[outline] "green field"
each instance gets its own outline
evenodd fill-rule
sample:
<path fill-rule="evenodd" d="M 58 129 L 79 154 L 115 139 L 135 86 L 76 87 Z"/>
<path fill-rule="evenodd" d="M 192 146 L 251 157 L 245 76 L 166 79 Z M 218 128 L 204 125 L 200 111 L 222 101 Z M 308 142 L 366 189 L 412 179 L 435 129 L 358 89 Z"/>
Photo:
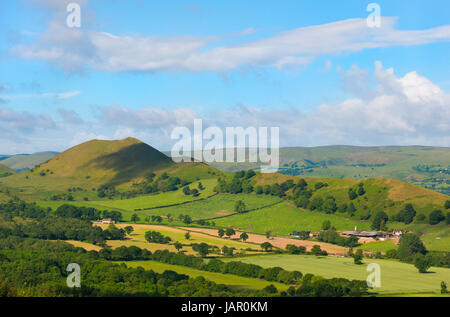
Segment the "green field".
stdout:
<path fill-rule="evenodd" d="M 189 215 L 193 220 L 214 218 L 235 213 L 234 208 L 237 201 L 241 200 L 245 202 L 247 211 L 273 204 L 280 201 L 279 198 L 272 196 L 263 196 L 252 194 L 220 194 L 208 199 L 182 205 L 157 209 L 147 211 L 148 214 L 165 215 L 170 214 L 176 217 L 181 214 L 184 215 Z"/>
<path fill-rule="evenodd" d="M 201 181 L 205 189 L 201 191 L 199 197 L 188 196 L 183 194 L 182 190 L 175 191 L 137 197 L 129 199 L 107 201 L 95 202 L 94 203 L 101 205 L 105 207 L 122 209 L 123 210 L 133 211 L 136 209 L 144 209 L 176 204 L 208 197 L 213 194 L 213 189 L 216 183 L 216 179 L 209 179 Z M 197 188 L 199 182 L 195 182 L 190 185 L 190 188 Z"/>
<path fill-rule="evenodd" d="M 195 200 L 199 200 L 213 195 L 213 189 L 216 183 L 216 179 L 207 179 L 201 181 L 205 189 L 201 191 L 199 197 L 185 196 L 181 190 L 159 193 L 151 195 L 147 195 L 129 199 L 103 200 L 81 201 L 38 201 L 37 204 L 42 207 L 55 209 L 64 204 L 71 204 L 78 206 L 90 207 L 102 210 L 116 210 L 122 212 L 124 221 L 129 221 L 136 208 L 139 209 L 153 208 L 165 205 L 169 205 L 178 204 Z M 158 212 L 144 211 L 136 212 L 137 213 L 143 215 L 159 214 Z M 189 187 L 193 188 L 198 186 L 198 182 L 193 182 Z"/>
<path fill-rule="evenodd" d="M 433 267 L 429 269 L 430 273 L 421 274 L 412 264 L 403 263 L 391 260 L 369 259 L 364 259 L 364 265 L 355 265 L 352 258 L 324 257 L 320 257 L 304 255 L 272 255 L 270 256 L 257 256 L 241 258 L 240 261 L 259 265 L 263 267 L 271 267 L 278 266 L 288 270 L 296 270 L 300 271 L 304 274 L 309 273 L 327 278 L 339 277 L 351 279 L 366 280 L 368 273 L 366 270 L 368 263 L 379 263 L 381 270 L 381 287 L 373 290 L 380 293 L 421 293 L 440 292 L 440 281 L 445 281 L 448 285 L 450 282 L 450 269 Z"/>
<path fill-rule="evenodd" d="M 392 249 L 397 249 L 397 245 L 391 240 L 387 240 L 385 241 L 379 241 L 371 242 L 358 246 L 357 249 L 359 249 L 375 253 L 378 252 L 384 253 Z"/>
<path fill-rule="evenodd" d="M 253 289 L 262 289 L 268 285 L 272 284 L 280 291 L 288 289 L 288 285 L 275 282 L 270 282 L 254 278 L 250 278 L 227 274 L 203 271 L 187 267 L 162 263 L 153 261 L 131 261 L 127 262 L 121 262 L 130 267 L 142 267 L 147 270 L 152 270 L 158 273 L 161 273 L 167 270 L 171 270 L 181 274 L 185 274 L 193 278 L 200 276 L 202 276 L 206 279 L 214 282 L 218 284 L 225 284 L 229 286 Z"/>
<path fill-rule="evenodd" d="M 298 230 L 307 230 L 314 231 L 322 229 L 322 223 L 326 220 L 330 220 L 332 225 L 339 230 L 353 230 L 356 226 L 362 230 L 367 230 L 371 227 L 368 222 L 349 219 L 340 216 L 332 215 L 327 215 L 322 213 L 303 210 L 283 202 L 283 203 L 270 207 L 242 214 L 235 215 L 228 217 L 215 220 L 216 226 L 226 227 L 230 226 L 239 228 L 246 231 L 264 234 L 268 229 L 275 235 L 286 236 L 293 231 Z"/>

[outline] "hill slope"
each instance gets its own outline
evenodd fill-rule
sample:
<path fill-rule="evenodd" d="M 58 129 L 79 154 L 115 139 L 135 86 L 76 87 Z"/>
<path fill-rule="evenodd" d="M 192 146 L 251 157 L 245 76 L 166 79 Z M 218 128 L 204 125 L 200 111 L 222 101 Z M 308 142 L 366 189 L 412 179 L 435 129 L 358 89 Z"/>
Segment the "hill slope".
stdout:
<path fill-rule="evenodd" d="M 0 164 L 0 177 L 4 177 L 12 175 L 16 173 L 15 171 L 6 166 L 2 164 Z"/>
<path fill-rule="evenodd" d="M 450 148 L 418 146 L 395 146 L 373 147 L 343 146 L 322 146 L 320 147 L 300 147 L 280 148 L 280 168 L 279 173 L 296 176 L 307 177 L 315 177 L 352 178 L 359 179 L 371 177 L 386 177 L 401 180 L 450 195 Z M 232 172 L 243 169 L 258 168 L 258 163 L 212 163 L 211 166 L 226 172 Z"/>
<path fill-rule="evenodd" d="M 446 200 L 450 199 L 448 195 L 443 194 L 401 181 L 387 178 L 378 177 L 359 180 L 353 179 L 319 178 L 304 178 L 308 184 L 307 189 L 312 192 L 311 201 L 318 197 L 325 201 L 330 196 L 334 198 L 337 206 L 353 203 L 356 209 L 351 218 L 365 220 L 378 211 L 384 211 L 390 217 L 397 213 L 408 203 L 412 204 L 418 214 L 421 213 L 427 216 L 435 209 L 445 210 L 444 205 Z M 300 177 L 276 174 L 259 174 L 256 183 L 258 185 L 272 184 L 276 182 L 281 183 L 289 179 L 293 179 L 296 183 Z M 353 189 L 356 193 L 359 183 L 363 183 L 364 193 L 351 200 L 349 196 L 349 189 Z M 337 215 L 349 216 L 349 212 L 343 212 L 335 211 Z M 317 189 L 316 183 L 323 183 L 327 185 Z"/>

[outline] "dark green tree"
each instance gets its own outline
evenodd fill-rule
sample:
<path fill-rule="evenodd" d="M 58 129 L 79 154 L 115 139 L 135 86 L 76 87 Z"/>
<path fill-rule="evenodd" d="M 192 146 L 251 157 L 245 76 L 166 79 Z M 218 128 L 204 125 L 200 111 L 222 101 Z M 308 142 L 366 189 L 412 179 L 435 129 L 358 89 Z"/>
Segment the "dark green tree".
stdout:
<path fill-rule="evenodd" d="M 261 248 L 267 252 L 273 248 L 271 247 L 273 247 L 271 243 L 267 242 L 263 242 L 260 246 L 261 246 Z"/>
<path fill-rule="evenodd" d="M 435 210 L 431 212 L 429 216 L 429 224 L 431 225 L 435 225 L 445 220 L 445 218 L 441 210 Z"/>
<path fill-rule="evenodd" d="M 371 226 L 372 230 L 384 230 L 384 227 L 388 220 L 388 218 L 387 214 L 383 211 L 379 211 L 373 216 Z"/>
<path fill-rule="evenodd" d="M 249 238 L 247 233 L 243 232 L 242 234 L 241 232 L 240 239 L 242 239 L 244 242 Z"/>
<path fill-rule="evenodd" d="M 415 260 L 414 264 L 417 269 L 418 269 L 419 273 L 426 273 L 427 271 L 431 266 L 431 258 L 425 255 L 418 255 Z"/>
<path fill-rule="evenodd" d="M 427 253 L 427 251 L 424 245 L 418 236 L 411 233 L 407 233 L 402 235 L 400 239 L 397 254 L 398 258 L 403 261 L 411 261 L 416 255 L 421 254 L 423 255 Z"/>
<path fill-rule="evenodd" d="M 360 265 L 364 263 L 362 261 L 363 257 L 363 251 L 360 249 L 358 249 L 353 255 L 354 263 Z"/>
<path fill-rule="evenodd" d="M 331 222 L 329 220 L 325 220 L 322 224 L 322 228 L 323 230 L 327 230 L 331 228 Z"/>
<path fill-rule="evenodd" d="M 246 211 L 246 204 L 241 200 L 240 200 L 236 202 L 234 207 L 234 211 L 238 213 L 242 213 Z"/>
<path fill-rule="evenodd" d="M 131 216 L 131 222 L 136 223 L 140 221 L 140 220 L 139 216 L 135 213 Z"/>
<path fill-rule="evenodd" d="M 226 236 L 230 237 L 234 235 L 235 235 L 235 230 L 232 228 L 227 228 L 225 232 Z"/>

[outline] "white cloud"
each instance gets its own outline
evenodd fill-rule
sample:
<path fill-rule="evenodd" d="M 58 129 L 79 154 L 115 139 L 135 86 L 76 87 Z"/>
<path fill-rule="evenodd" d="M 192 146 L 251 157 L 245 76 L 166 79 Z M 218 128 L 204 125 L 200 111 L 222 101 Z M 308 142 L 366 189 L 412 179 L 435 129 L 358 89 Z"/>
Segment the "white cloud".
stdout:
<path fill-rule="evenodd" d="M 384 69 L 380 62 L 376 62 L 372 79 L 368 70 L 363 70 L 355 66 L 341 74 L 342 80 L 346 82 L 348 92 L 354 96 L 336 104 L 323 104 L 311 111 L 301 111 L 295 108 L 266 110 L 254 107 L 241 105 L 233 109 L 200 114 L 188 108 L 168 109 L 146 107 L 139 109 L 130 109 L 117 105 L 108 106 L 97 109 L 98 117 L 97 122 L 82 122 L 76 113 L 60 110 L 61 122 L 54 122 L 49 116 L 18 112 L 0 108 L 0 153 L 11 153 L 15 148 L 20 152 L 27 152 L 47 150 L 63 150 L 70 146 L 94 139 L 120 139 L 130 136 L 137 137 L 151 145 L 164 150 L 170 149 L 174 142 L 169 138 L 173 127 L 184 126 L 192 130 L 193 120 L 202 117 L 205 128 L 212 125 L 222 127 L 280 127 L 280 146 L 311 146 L 337 144 L 366 145 L 421 145 L 450 146 L 450 96 L 428 79 L 414 71 L 397 78 L 392 68 Z M 360 83 L 362 77 L 364 85 Z"/>
<path fill-rule="evenodd" d="M 85 29 L 69 29 L 63 23 L 61 18 L 55 12 L 55 16 L 49 23 L 48 27 L 36 43 L 14 46 L 10 52 L 26 59 L 37 59 L 47 61 L 71 72 L 81 71 L 87 68 L 108 72 L 136 71 L 141 72 L 174 71 L 209 72 L 221 72 L 234 70 L 241 67 L 261 67 L 272 66 L 279 69 L 307 64 L 319 55 L 357 52 L 363 50 L 383 47 L 419 45 L 450 40 L 450 25 L 421 30 L 399 30 L 395 28 L 396 18 L 390 17 L 382 17 L 381 28 L 368 28 L 365 18 L 356 18 L 319 25 L 298 28 L 279 33 L 260 40 L 249 41 L 236 45 L 220 45 L 220 37 L 200 36 L 152 36 L 130 35 L 119 36 L 105 32 L 96 32 Z M 254 29 L 250 28 L 234 36 L 242 36 L 252 33 Z M 56 5 L 56 1 L 43 1 L 49 7 Z M 209 46 L 214 42 L 214 47 Z"/>
<path fill-rule="evenodd" d="M 81 94 L 81 91 L 69 91 L 65 92 L 57 93 L 53 92 L 43 93 L 23 94 L 13 94 L 1 95 L 8 98 L 9 99 L 16 99 L 37 98 L 48 98 L 63 99 L 67 99 L 72 98 Z"/>

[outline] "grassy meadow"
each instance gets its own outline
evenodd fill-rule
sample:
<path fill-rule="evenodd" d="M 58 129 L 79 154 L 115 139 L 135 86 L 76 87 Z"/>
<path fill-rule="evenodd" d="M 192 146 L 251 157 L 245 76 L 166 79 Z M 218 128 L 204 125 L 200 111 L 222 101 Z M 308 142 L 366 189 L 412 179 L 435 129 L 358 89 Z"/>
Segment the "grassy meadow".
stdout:
<path fill-rule="evenodd" d="M 355 265 L 352 258 L 330 257 L 320 257 L 305 255 L 271 255 L 269 256 L 256 256 L 243 258 L 239 260 L 246 263 L 256 264 L 265 267 L 271 267 L 278 266 L 288 270 L 296 270 L 300 271 L 304 274 L 309 273 L 327 278 L 339 277 L 351 279 L 366 280 L 369 273 L 366 270 L 368 263 L 376 263 L 380 265 L 381 271 L 381 287 L 373 290 L 382 294 L 393 293 L 438 293 L 440 289 L 441 280 L 450 283 L 450 269 L 434 267 L 430 268 L 429 273 L 420 274 L 414 265 L 391 260 L 371 259 L 364 259 L 364 265 Z"/>
<path fill-rule="evenodd" d="M 274 206 L 242 214 L 239 214 L 228 217 L 215 220 L 216 226 L 227 227 L 236 227 L 242 230 L 247 231 L 264 234 L 265 232 L 270 230 L 275 235 L 286 236 L 293 231 L 298 230 L 305 230 L 316 231 L 322 229 L 322 225 L 325 220 L 330 220 L 331 224 L 339 230 L 353 230 L 356 226 L 362 230 L 369 230 L 371 225 L 367 222 L 350 219 L 335 215 L 327 215 L 323 213 L 307 211 L 297 208 L 286 202 Z"/>
<path fill-rule="evenodd" d="M 224 284 L 232 287 L 236 287 L 252 289 L 262 289 L 268 285 L 272 284 L 280 291 L 286 290 L 289 286 L 281 283 L 264 281 L 260 279 L 244 277 L 228 274 L 224 274 L 204 271 L 182 266 L 174 265 L 153 261 L 129 261 L 120 263 L 125 263 L 128 267 L 141 267 L 147 270 L 153 270 L 154 272 L 161 273 L 167 270 L 175 271 L 180 274 L 184 274 L 194 278 L 202 276 L 206 279 L 214 282 L 218 284 Z"/>

